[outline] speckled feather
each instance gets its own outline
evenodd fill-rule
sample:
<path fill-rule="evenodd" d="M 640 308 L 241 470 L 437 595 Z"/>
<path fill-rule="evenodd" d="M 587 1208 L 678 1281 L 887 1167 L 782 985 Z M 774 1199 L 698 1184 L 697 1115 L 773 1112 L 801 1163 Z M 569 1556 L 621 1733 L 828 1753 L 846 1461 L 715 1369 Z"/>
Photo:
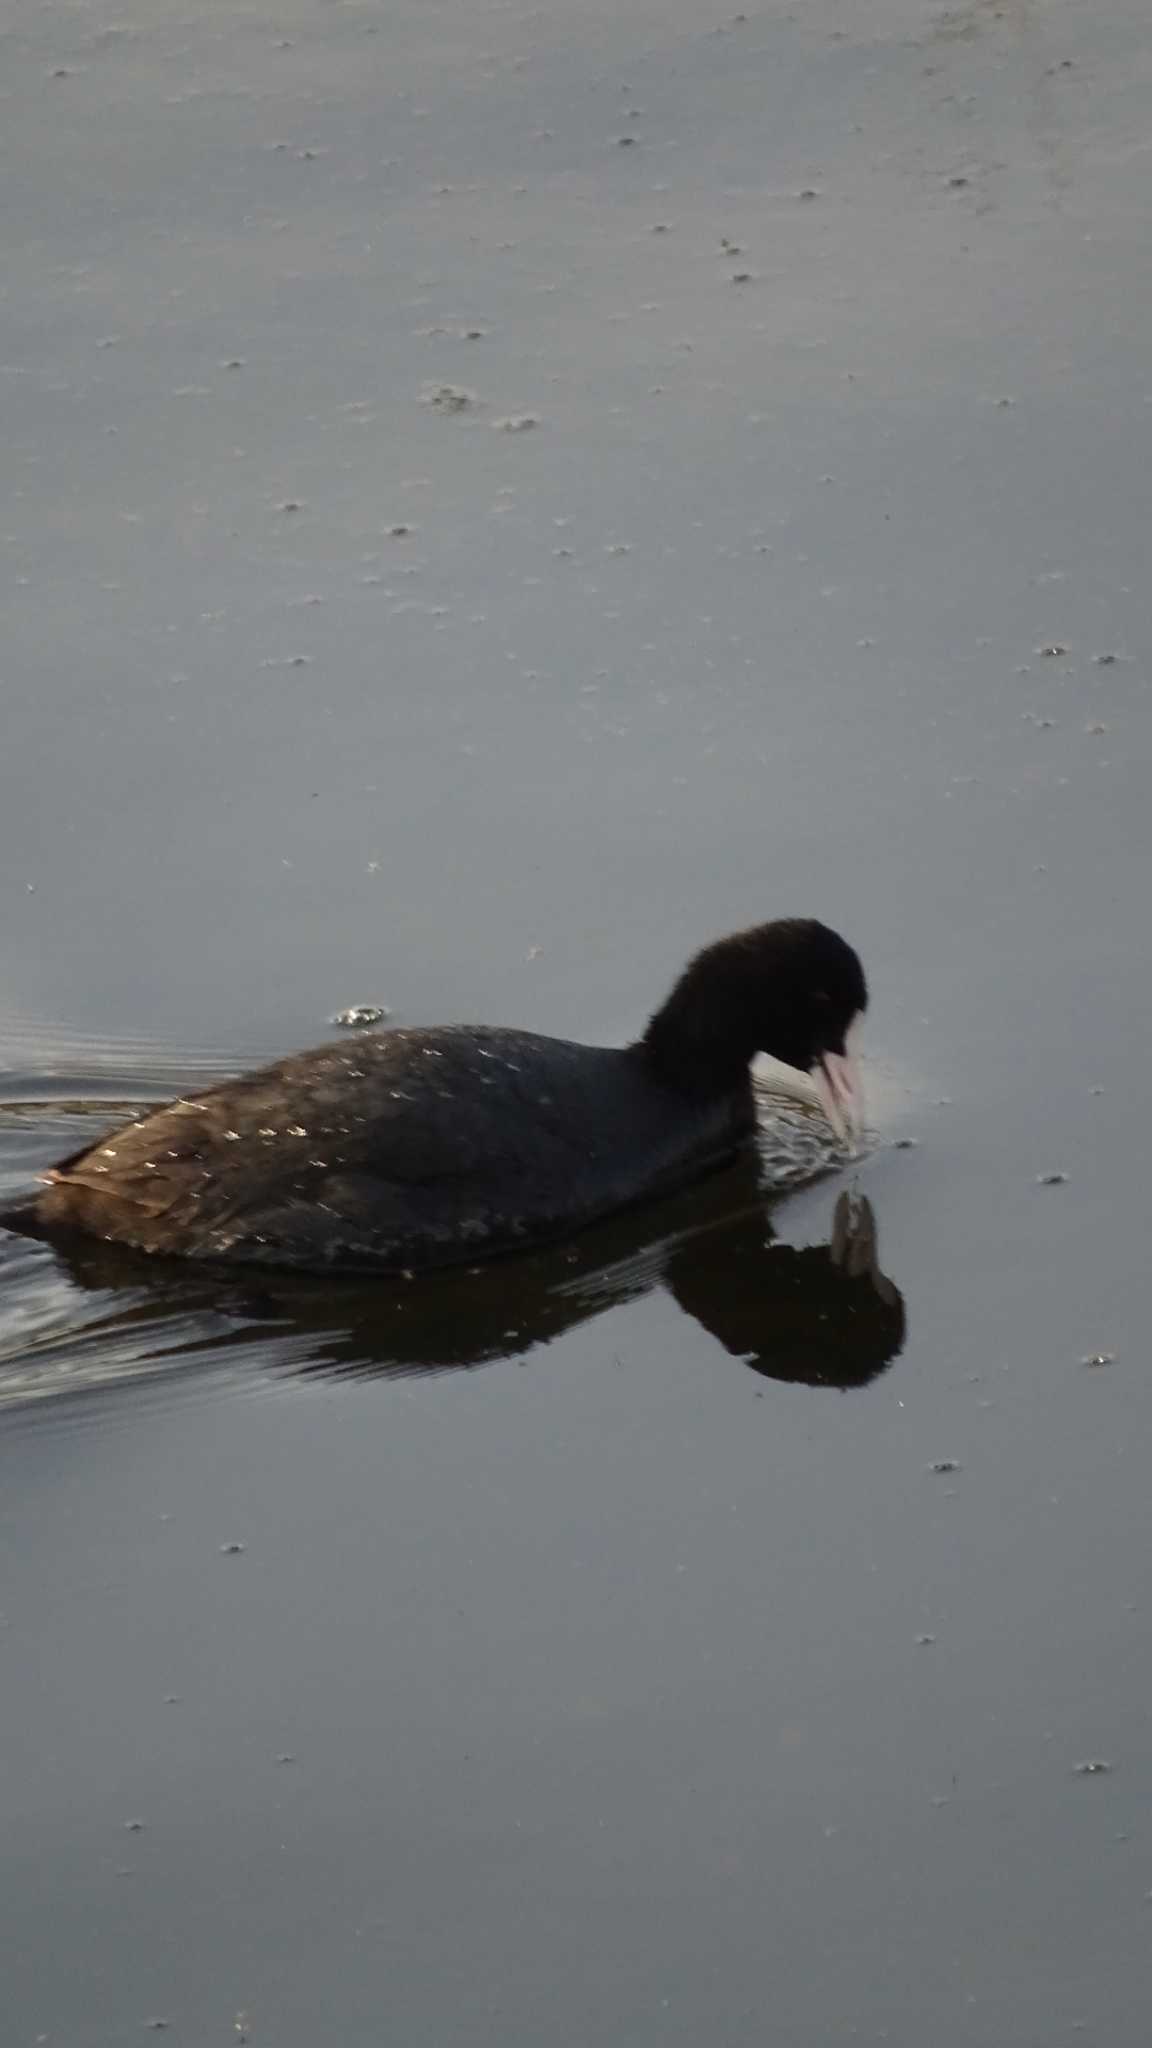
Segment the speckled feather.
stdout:
<path fill-rule="evenodd" d="M 61 1163 L 38 1205 L 40 1220 L 157 1250 L 254 1263 L 390 1268 L 441 1263 L 540 1241 L 690 1178 L 735 1152 L 754 1126 L 751 1088 L 693 1105 L 649 1076 L 637 1049 L 603 1049 L 511 1030 L 455 1026 L 372 1034 L 285 1058 L 251 1075 L 168 1105 Z M 285 1120 L 285 1103 L 306 1104 L 306 1124 Z"/>

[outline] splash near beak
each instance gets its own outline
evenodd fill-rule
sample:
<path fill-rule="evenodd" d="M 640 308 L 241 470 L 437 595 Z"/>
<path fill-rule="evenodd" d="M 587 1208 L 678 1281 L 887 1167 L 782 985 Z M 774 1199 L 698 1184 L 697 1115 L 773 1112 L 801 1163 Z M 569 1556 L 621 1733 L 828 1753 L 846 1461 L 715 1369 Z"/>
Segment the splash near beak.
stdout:
<path fill-rule="evenodd" d="M 862 1091 L 857 1063 L 851 1056 L 827 1052 L 819 1059 L 812 1076 L 821 1107 L 830 1125 L 841 1143 L 854 1149 L 863 1127 L 863 1108 Z"/>

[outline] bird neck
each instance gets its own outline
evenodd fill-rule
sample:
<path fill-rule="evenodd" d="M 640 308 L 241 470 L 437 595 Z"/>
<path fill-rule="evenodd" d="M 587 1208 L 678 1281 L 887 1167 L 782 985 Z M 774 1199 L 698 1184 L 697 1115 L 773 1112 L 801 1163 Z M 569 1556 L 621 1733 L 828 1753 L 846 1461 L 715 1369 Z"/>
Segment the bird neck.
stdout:
<path fill-rule="evenodd" d="M 716 1097 L 750 1090 L 749 1068 L 757 1049 L 755 1032 L 735 991 L 717 990 L 713 976 L 698 975 L 691 966 L 682 976 L 663 1005 L 652 1017 L 638 1046 L 649 1067 L 661 1082 L 698 1097 Z"/>

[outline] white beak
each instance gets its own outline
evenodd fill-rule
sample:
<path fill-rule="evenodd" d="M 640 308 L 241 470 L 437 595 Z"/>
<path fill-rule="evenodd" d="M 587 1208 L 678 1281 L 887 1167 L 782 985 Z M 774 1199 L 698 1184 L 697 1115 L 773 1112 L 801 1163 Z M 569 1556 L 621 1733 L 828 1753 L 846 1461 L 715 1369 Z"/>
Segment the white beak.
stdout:
<path fill-rule="evenodd" d="M 812 1076 L 821 1107 L 836 1136 L 847 1146 L 854 1148 L 863 1127 L 863 1098 L 858 1066 L 853 1056 L 829 1052 L 822 1055 L 813 1071 Z"/>

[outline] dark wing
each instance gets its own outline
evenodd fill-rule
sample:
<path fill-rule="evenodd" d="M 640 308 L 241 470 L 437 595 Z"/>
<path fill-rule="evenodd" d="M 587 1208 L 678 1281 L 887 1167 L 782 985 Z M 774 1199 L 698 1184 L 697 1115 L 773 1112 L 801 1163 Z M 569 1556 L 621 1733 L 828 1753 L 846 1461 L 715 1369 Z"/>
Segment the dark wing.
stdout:
<path fill-rule="evenodd" d="M 527 1167 L 539 1169 L 543 1149 L 553 1172 L 580 1151 L 579 1130 L 554 1119 L 535 1064 L 538 1042 L 526 1034 L 441 1031 L 391 1032 L 290 1056 L 249 1076 L 168 1104 L 58 1164 L 38 1205 L 39 1218 L 156 1250 L 227 1254 L 240 1239 L 256 1246 L 256 1235 L 297 1258 L 309 1247 L 326 1261 L 338 1254 L 319 1250 L 322 1243 L 390 1248 L 442 1226 L 453 1237 L 469 1207 L 469 1188 L 514 1183 Z M 514 1139 L 506 1112 L 511 1087 L 520 1099 Z M 521 1111 L 532 1108 L 526 1131 Z"/>

